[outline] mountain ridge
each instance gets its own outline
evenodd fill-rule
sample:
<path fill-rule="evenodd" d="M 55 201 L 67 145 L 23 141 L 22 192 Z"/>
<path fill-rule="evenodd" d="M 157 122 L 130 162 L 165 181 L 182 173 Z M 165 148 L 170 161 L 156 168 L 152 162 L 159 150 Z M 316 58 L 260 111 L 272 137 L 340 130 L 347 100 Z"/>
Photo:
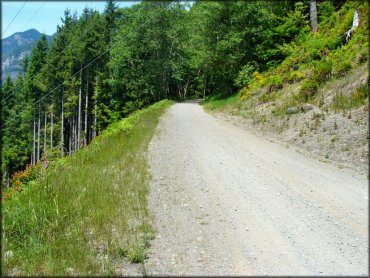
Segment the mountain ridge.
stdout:
<path fill-rule="evenodd" d="M 2 80 L 4 80 L 8 74 L 13 80 L 19 74 L 22 69 L 21 62 L 26 56 L 31 54 L 33 48 L 36 44 L 37 40 L 44 34 L 33 28 L 22 32 L 17 32 L 12 35 L 1 40 L 2 54 L 1 65 L 2 63 Z M 52 43 L 55 36 L 55 34 L 50 36 L 45 34 L 46 37 L 50 45 Z"/>

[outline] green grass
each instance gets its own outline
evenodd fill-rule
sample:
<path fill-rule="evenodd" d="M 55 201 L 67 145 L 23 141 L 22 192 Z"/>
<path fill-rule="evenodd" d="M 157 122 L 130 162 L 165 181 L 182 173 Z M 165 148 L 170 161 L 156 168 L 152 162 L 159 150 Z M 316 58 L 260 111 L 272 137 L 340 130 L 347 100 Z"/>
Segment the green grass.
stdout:
<path fill-rule="evenodd" d="M 238 93 L 231 95 L 227 93 L 222 92 L 218 92 L 211 95 L 207 97 L 206 98 L 202 103 L 202 104 L 206 110 L 210 111 L 211 110 L 221 110 L 228 106 L 230 106 L 234 105 L 240 100 L 240 96 L 239 93 Z"/>
<path fill-rule="evenodd" d="M 29 183 L 22 192 L 14 195 L 3 202 L 3 248 L 2 252 L 11 251 L 14 256 L 3 258 L 2 271 L 4 275 L 16 274 L 21 275 L 65 275 L 68 269 L 75 275 L 101 274 L 105 275 L 114 274 L 113 259 L 125 256 L 132 262 L 140 262 L 144 260 L 148 242 L 153 236 L 154 232 L 150 225 L 147 205 L 148 173 L 146 151 L 160 116 L 172 102 L 165 100 L 137 112 L 125 119 L 111 126 L 99 136 L 88 146 L 72 156 L 59 160 L 36 180 Z"/>
<path fill-rule="evenodd" d="M 368 89 L 369 89 L 367 84 L 366 84 L 359 86 L 353 93 L 346 95 L 342 93 L 337 93 L 334 97 L 332 104 L 333 109 L 336 111 L 351 109 L 355 109 L 362 106 L 366 105 L 368 101 Z"/>

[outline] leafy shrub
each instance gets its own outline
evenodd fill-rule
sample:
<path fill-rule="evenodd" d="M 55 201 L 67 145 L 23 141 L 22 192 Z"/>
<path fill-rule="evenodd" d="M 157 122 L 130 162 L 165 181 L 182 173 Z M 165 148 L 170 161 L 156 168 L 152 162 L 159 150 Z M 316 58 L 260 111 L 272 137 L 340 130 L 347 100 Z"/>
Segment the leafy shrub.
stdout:
<path fill-rule="evenodd" d="M 245 100 L 251 95 L 252 91 L 253 90 L 258 88 L 262 86 L 266 83 L 266 78 L 265 78 L 258 72 L 254 72 L 253 75 L 253 80 L 246 86 L 240 90 L 240 95 L 242 100 Z"/>
<path fill-rule="evenodd" d="M 247 85 L 252 82 L 253 78 L 253 72 L 255 71 L 255 67 L 253 65 L 249 64 L 246 64 L 248 65 L 242 67 L 241 71 L 239 72 L 238 76 L 235 80 L 235 85 L 239 87 L 242 87 Z"/>
<path fill-rule="evenodd" d="M 368 59 L 368 50 L 361 52 L 358 57 L 357 61 L 360 65 L 361 64 L 367 61 Z"/>
<path fill-rule="evenodd" d="M 268 80 L 269 85 L 268 92 L 278 91 L 279 90 L 283 88 L 283 82 L 282 78 L 278 75 L 271 75 L 273 76 L 269 77 L 269 82 Z"/>
<path fill-rule="evenodd" d="M 301 80 L 305 77 L 303 73 L 299 71 L 293 71 L 289 74 L 289 78 L 288 76 L 287 80 L 289 83 L 293 83 Z"/>
<path fill-rule="evenodd" d="M 316 79 L 320 82 L 322 82 L 327 80 L 330 78 L 332 71 L 332 62 L 327 60 L 319 62 L 318 62 L 315 67 L 314 72 Z"/>
<path fill-rule="evenodd" d="M 306 101 L 317 93 L 319 85 L 319 84 L 316 79 L 312 78 L 311 78 L 304 81 L 300 89 L 300 94 Z"/>
<path fill-rule="evenodd" d="M 352 69 L 352 65 L 350 63 L 346 62 L 341 62 L 343 63 L 339 63 L 336 67 L 336 75 L 339 77 L 343 77 Z"/>

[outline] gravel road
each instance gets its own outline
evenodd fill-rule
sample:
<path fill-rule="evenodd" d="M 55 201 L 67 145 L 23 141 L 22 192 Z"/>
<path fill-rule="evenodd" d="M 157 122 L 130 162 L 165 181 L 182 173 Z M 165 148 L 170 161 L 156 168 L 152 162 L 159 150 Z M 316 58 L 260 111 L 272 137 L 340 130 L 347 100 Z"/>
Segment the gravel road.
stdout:
<path fill-rule="evenodd" d="M 198 103 L 180 103 L 172 106 L 162 118 L 149 148 L 149 160 L 152 178 L 149 196 L 149 206 L 153 214 L 154 226 L 157 232 L 156 238 L 152 241 L 145 267 L 146 275 L 364 275 L 368 276 L 368 189 L 366 176 L 357 176 L 353 173 L 307 157 L 291 149 L 268 141 L 230 123 L 207 114 Z"/>

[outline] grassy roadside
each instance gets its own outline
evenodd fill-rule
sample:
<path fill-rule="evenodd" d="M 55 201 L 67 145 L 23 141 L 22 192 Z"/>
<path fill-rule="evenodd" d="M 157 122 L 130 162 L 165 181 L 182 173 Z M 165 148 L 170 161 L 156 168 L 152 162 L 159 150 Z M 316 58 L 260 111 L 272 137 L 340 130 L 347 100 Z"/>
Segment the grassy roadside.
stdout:
<path fill-rule="evenodd" d="M 206 98 L 202 103 L 203 107 L 208 111 L 221 111 L 225 109 L 227 107 L 236 105 L 237 102 L 240 102 L 240 94 L 238 93 L 231 95 L 227 93 L 222 92 L 218 92 L 208 96 Z"/>
<path fill-rule="evenodd" d="M 139 111 L 111 126 L 88 146 L 71 157 L 63 158 L 50 168 L 35 181 L 31 181 L 22 192 L 3 202 L 2 207 L 3 217 L 2 252 L 3 256 L 2 271 L 3 275 L 53 275 L 70 274 L 74 275 L 103 274 L 114 274 L 113 263 L 115 258 L 125 256 L 132 262 L 143 262 L 148 241 L 154 234 L 149 222 L 146 196 L 148 191 L 147 182 L 148 177 L 146 151 L 160 116 L 173 102 L 165 100 Z"/>

